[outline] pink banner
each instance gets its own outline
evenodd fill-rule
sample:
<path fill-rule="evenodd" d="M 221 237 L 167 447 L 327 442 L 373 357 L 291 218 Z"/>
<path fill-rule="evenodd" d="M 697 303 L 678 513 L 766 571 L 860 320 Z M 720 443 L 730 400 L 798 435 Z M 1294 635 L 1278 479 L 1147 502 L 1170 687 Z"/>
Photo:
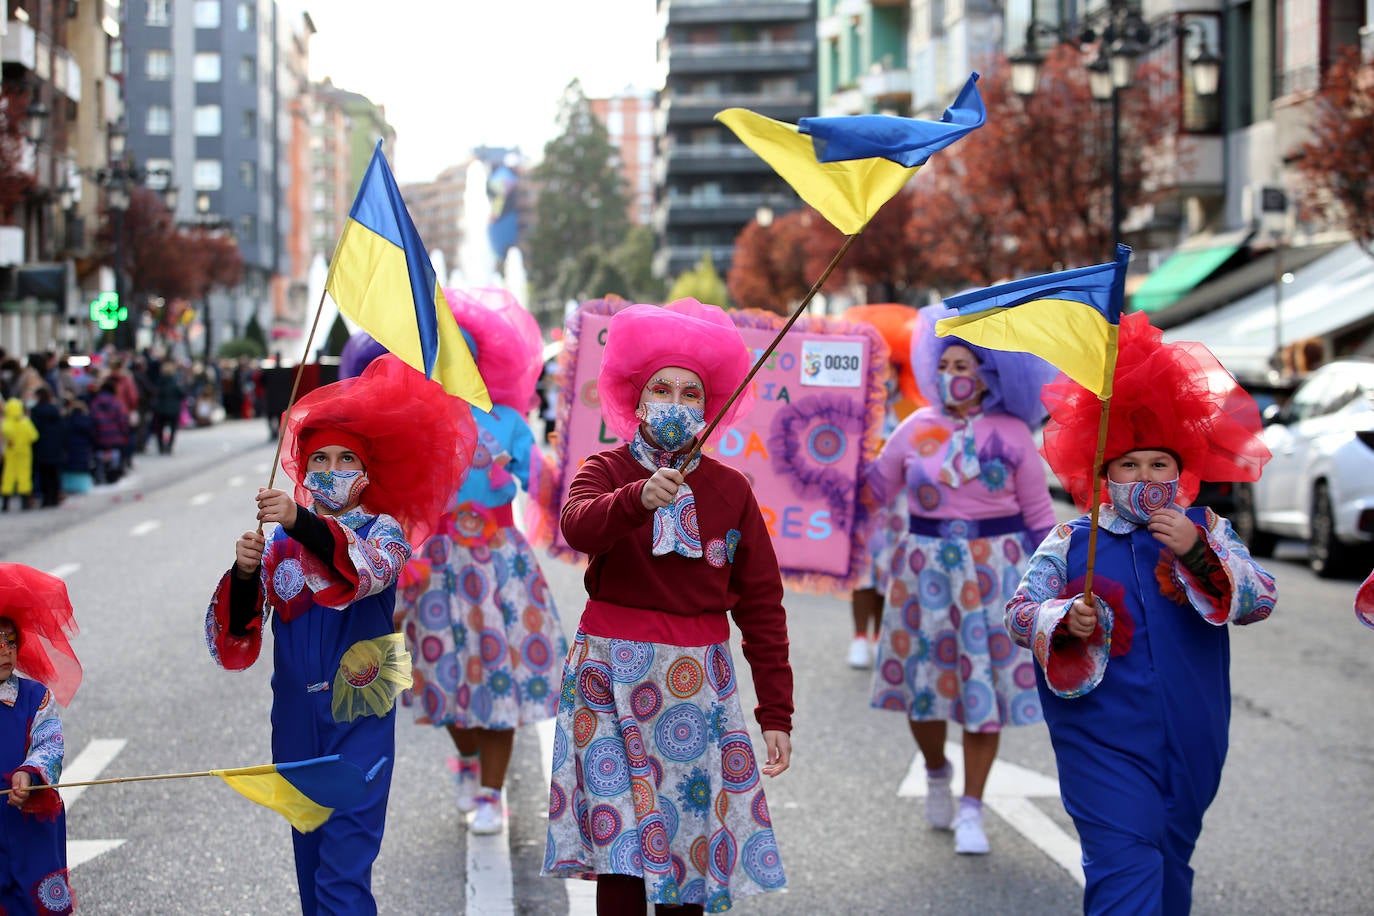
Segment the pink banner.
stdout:
<path fill-rule="evenodd" d="M 867 510 L 865 490 L 856 484 L 879 450 L 888 372 L 887 347 L 871 327 L 831 318 L 802 318 L 793 326 L 753 379 L 755 406 L 737 425 L 716 429 L 703 452 L 741 471 L 751 480 L 787 583 L 794 588 L 846 593 L 867 569 L 868 557 L 863 537 L 855 533 Z M 556 519 L 576 468 L 591 454 L 622 445 L 622 440 L 607 431 L 600 415 L 596 383 L 610 316 L 630 303 L 620 300 L 598 300 L 586 303 L 569 320 L 559 368 L 558 440 L 556 448 L 556 480 L 546 492 L 557 495 L 557 503 L 546 507 Z M 757 359 L 783 325 L 784 317 L 752 310 L 729 312 Z M 551 550 L 565 559 L 578 558 L 556 530 Z"/>

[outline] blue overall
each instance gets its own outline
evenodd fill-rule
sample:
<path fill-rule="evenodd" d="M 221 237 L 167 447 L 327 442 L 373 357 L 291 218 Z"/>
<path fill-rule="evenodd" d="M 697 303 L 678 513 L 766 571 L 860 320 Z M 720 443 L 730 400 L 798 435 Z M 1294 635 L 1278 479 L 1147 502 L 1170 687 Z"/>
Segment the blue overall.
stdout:
<path fill-rule="evenodd" d="M 65 809 L 58 809 L 55 821 L 42 820 L 9 805 L 6 797 L 0 799 L 0 914 L 71 913 L 71 894 L 67 885 Z M 6 776 L 24 764 L 30 750 L 31 725 L 47 690 L 42 683 L 11 674 L 18 687 L 18 695 L 13 706 L 0 702 L 0 773 Z M 8 777 L 0 781 L 0 788 L 9 788 Z"/>

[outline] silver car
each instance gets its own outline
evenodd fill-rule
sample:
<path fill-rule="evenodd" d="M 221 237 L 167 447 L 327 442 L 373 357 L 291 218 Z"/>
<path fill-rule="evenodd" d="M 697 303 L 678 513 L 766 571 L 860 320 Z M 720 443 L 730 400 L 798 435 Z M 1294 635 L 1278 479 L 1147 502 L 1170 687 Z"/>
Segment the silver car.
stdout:
<path fill-rule="evenodd" d="M 1269 556 L 1280 537 L 1306 540 L 1310 566 L 1319 576 L 1330 577 L 1356 572 L 1366 574 L 1374 563 L 1374 360 L 1350 358 L 1331 362 L 1315 371 L 1300 385 L 1284 408 L 1267 410 L 1263 437 L 1273 456 L 1258 482 L 1238 488 L 1233 523 L 1238 534 L 1256 555 Z"/>

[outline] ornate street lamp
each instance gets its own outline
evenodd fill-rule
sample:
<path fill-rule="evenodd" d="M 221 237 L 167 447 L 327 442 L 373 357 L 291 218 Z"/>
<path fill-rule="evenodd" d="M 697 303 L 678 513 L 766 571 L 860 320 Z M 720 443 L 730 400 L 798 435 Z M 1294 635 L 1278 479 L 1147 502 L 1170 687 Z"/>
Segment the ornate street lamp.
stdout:
<path fill-rule="evenodd" d="M 1201 22 L 1167 22 L 1152 27 L 1127 0 L 1111 0 L 1106 8 L 1088 16 L 1083 28 L 1073 33 L 1066 27 L 1033 20 L 1027 27 L 1024 48 L 1010 59 L 1012 88 L 1019 96 L 1030 97 L 1036 90 L 1044 55 L 1036 48 L 1040 38 L 1048 37 L 1081 49 L 1097 46 L 1098 54 L 1087 65 L 1091 95 L 1097 100 L 1111 103 L 1112 251 L 1120 243 L 1123 212 L 1121 197 L 1120 138 L 1121 92 L 1130 89 L 1134 83 L 1136 62 L 1145 52 L 1156 49 L 1172 38 L 1181 37 L 1191 29 L 1197 28 L 1198 50 L 1188 60 L 1195 93 L 1204 97 L 1215 95 L 1219 89 L 1221 61 L 1208 47 L 1208 37 Z"/>

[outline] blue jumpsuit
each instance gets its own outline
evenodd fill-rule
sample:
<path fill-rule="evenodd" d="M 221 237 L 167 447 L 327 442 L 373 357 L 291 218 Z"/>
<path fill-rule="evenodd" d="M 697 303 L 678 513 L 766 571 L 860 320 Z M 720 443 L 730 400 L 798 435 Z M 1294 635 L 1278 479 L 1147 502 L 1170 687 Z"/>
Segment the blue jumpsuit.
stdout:
<path fill-rule="evenodd" d="M 22 810 L 9 805 L 7 796 L 0 799 L 0 914 L 55 914 L 72 912 L 72 897 L 67 881 L 65 811 L 56 789 L 33 792 Z M 31 773 L 32 783 L 58 784 L 63 760 L 63 735 L 54 700 L 43 684 L 13 674 L 0 684 L 0 778 L 0 788 L 10 788 L 10 775 L 22 766 Z"/>
<path fill-rule="evenodd" d="M 400 688 L 386 690 L 385 673 L 404 669 L 408 685 L 409 660 L 393 631 L 392 615 L 398 574 L 410 557 L 410 549 L 395 519 L 355 510 L 327 521 L 337 546 L 329 564 L 277 527 L 264 553 L 255 605 L 260 614 L 264 602 L 273 609 L 274 659 L 271 744 L 274 762 L 287 762 L 337 754 L 369 773 L 381 758 L 394 759 L 395 697 Z M 303 914 L 376 914 L 369 873 L 381 845 L 391 773 L 389 764 L 374 778 L 367 799 L 356 808 L 336 810 L 322 826 L 309 833 L 292 832 L 301 906 Z M 220 581 L 206 619 L 210 652 L 225 669 L 237 670 L 251 666 L 261 648 L 260 617 L 255 618 L 247 638 L 229 632 L 232 570 Z M 359 644 L 381 645 L 382 671 L 348 672 L 343 664 L 345 652 Z M 349 720 L 340 720 L 340 703 L 349 709 L 367 708 Z M 362 699 L 369 690 L 375 691 L 369 704 Z"/>
<path fill-rule="evenodd" d="M 1093 588 L 1099 615 L 1097 631 L 1085 641 L 1072 638 L 1061 627 L 1069 605 L 1082 592 L 1089 528 L 1087 516 L 1056 527 L 1036 552 L 1007 610 L 1007 627 L 1017 642 L 1032 648 L 1037 660 L 1037 684 L 1056 757 L 1063 803 L 1079 831 L 1086 880 L 1085 913 L 1186 915 L 1190 907 L 1193 872 L 1189 864 L 1206 809 L 1217 793 L 1228 746 L 1230 706 L 1228 623 L 1249 624 L 1268 617 L 1275 604 L 1274 580 L 1254 562 L 1225 519 L 1202 507 L 1185 510 L 1203 535 L 1214 565 L 1206 581 L 1185 566 L 1147 530 L 1102 507 Z"/>

